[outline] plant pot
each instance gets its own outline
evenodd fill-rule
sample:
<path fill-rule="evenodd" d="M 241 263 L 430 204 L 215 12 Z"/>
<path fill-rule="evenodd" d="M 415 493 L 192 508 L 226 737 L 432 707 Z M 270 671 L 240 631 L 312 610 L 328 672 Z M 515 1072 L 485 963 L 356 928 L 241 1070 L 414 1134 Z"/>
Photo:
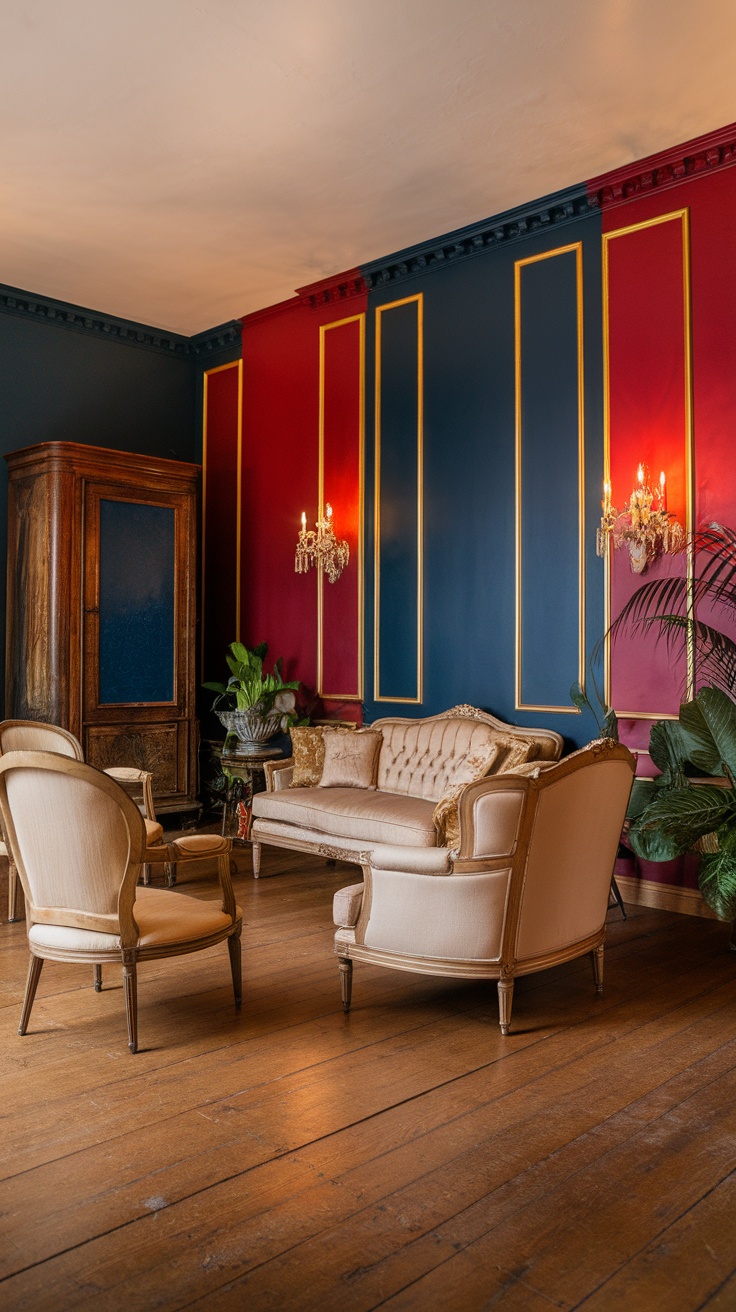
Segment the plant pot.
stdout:
<path fill-rule="evenodd" d="M 239 741 L 239 752 L 245 755 L 261 755 L 278 754 L 278 747 L 268 748 L 265 744 L 280 731 L 284 712 L 274 710 L 264 715 L 255 708 L 245 710 L 218 712 L 218 717 L 228 733 L 234 733 Z"/>

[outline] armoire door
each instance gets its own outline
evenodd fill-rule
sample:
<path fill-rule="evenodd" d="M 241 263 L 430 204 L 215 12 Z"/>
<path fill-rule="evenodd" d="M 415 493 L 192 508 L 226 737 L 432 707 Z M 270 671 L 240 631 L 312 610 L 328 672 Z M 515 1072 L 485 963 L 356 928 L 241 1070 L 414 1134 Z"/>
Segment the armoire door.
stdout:
<path fill-rule="evenodd" d="M 99 482 L 86 485 L 84 494 L 82 715 L 84 752 L 88 762 L 101 768 L 121 763 L 152 771 L 154 791 L 160 803 L 173 802 L 191 792 L 188 705 L 191 641 L 189 549 L 194 525 L 190 523 L 191 501 L 177 494 Z"/>

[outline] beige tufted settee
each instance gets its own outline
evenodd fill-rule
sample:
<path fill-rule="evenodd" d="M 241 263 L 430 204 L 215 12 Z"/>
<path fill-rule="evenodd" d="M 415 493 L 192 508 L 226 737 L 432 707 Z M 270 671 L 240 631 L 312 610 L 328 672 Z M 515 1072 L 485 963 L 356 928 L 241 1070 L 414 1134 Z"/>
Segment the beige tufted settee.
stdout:
<path fill-rule="evenodd" d="M 266 764 L 267 791 L 253 797 L 253 874 L 259 878 L 262 843 L 362 864 L 373 847 L 387 844 L 413 851 L 412 861 L 420 866 L 438 847 L 449 851 L 450 858 L 482 858 L 487 840 L 479 776 L 491 777 L 527 762 L 549 763 L 560 759 L 563 738 L 552 730 L 517 728 L 467 704 L 423 719 L 383 718 L 369 727 L 381 733 L 375 787 L 292 787 L 293 765 L 291 760 Z M 478 825 L 466 826 L 461 840 L 446 823 L 453 808 L 455 815 L 466 787 L 476 788 Z"/>

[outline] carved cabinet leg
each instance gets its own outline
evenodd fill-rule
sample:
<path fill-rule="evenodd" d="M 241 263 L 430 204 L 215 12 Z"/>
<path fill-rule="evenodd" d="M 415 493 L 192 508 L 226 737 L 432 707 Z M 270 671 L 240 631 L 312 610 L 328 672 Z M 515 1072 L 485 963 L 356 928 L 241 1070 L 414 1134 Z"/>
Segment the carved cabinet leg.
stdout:
<path fill-rule="evenodd" d="M 253 875 L 254 879 L 258 879 L 260 874 L 261 858 L 261 844 L 254 840 L 252 842 L 252 861 Z"/>
<path fill-rule="evenodd" d="M 591 959 L 596 993 L 600 995 L 603 991 L 604 946 L 602 943 L 598 948 L 594 949 L 591 953 Z"/>
<path fill-rule="evenodd" d="M 26 989 L 18 1032 L 22 1036 L 26 1034 L 28 1024 L 43 963 L 43 959 L 31 953 Z"/>
<path fill-rule="evenodd" d="M 500 1028 L 503 1035 L 509 1034 L 513 1000 L 514 984 L 514 978 L 499 978 L 497 987 L 498 991 L 499 1017 Z"/>
<path fill-rule="evenodd" d="M 128 1034 L 128 1045 L 131 1053 L 136 1053 L 138 1048 L 137 1029 L 137 968 L 134 956 L 132 960 L 123 960 L 123 972 Z"/>
<path fill-rule="evenodd" d="M 239 1009 L 242 1002 L 242 976 L 241 953 L 241 934 L 239 930 L 236 934 L 232 934 L 227 940 L 230 959 L 235 1005 Z"/>
<path fill-rule="evenodd" d="M 93 968 L 94 976 L 94 988 L 96 992 L 102 992 L 102 968 L 100 963 L 96 963 Z"/>
<path fill-rule="evenodd" d="M 351 1002 L 353 962 L 348 958 L 338 958 L 340 977 L 341 994 L 343 1009 L 346 1014 L 350 1011 Z"/>

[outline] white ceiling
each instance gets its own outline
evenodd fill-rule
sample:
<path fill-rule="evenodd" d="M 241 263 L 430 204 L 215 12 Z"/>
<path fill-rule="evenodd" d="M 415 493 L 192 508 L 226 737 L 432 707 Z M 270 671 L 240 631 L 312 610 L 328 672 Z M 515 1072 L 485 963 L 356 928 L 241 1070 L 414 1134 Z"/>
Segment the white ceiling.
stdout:
<path fill-rule="evenodd" d="M 287 297 L 295 288 L 640 158 L 736 120 L 736 4 L 730 0 L 535 0 L 0 0 L 0 282 L 189 335 Z"/>

